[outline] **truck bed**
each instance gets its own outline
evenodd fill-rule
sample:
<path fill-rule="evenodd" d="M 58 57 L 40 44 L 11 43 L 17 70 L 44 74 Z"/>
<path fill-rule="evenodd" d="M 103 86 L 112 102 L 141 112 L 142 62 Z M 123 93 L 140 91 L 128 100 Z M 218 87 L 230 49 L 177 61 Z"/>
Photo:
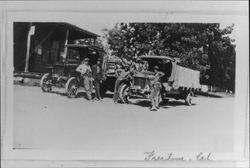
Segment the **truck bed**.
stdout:
<path fill-rule="evenodd" d="M 199 89 L 201 85 L 200 84 L 200 72 L 196 70 L 194 70 L 180 66 L 181 65 L 177 65 L 173 67 L 173 70 L 171 75 L 170 80 L 173 81 L 173 86 L 178 87 L 183 87 L 190 88 Z"/>

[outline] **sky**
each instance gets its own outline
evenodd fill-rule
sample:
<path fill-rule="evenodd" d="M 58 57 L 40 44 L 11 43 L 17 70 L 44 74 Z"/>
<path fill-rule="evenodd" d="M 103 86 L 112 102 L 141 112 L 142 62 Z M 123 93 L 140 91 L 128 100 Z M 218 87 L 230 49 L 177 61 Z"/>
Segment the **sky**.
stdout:
<path fill-rule="evenodd" d="M 239 20 L 237 17 L 243 14 L 239 12 L 244 11 L 246 7 L 242 4 L 234 2 L 216 2 L 218 3 L 210 2 L 195 2 L 191 1 L 185 2 L 178 2 L 170 1 L 172 2 L 158 1 L 127 1 L 126 3 L 122 3 L 117 1 L 110 1 L 110 3 L 90 3 L 81 7 L 77 10 L 82 11 L 86 10 L 86 12 L 76 12 L 71 14 L 67 13 L 63 14 L 61 18 L 69 18 L 65 19 L 72 23 L 84 29 L 91 31 L 100 35 L 102 34 L 102 28 L 112 28 L 116 23 L 121 22 L 138 22 L 171 23 L 175 22 L 180 23 L 220 23 L 222 28 L 231 25 Z"/>
<path fill-rule="evenodd" d="M 89 23 L 76 21 L 72 21 L 72 25 L 73 24 L 77 26 L 86 30 L 90 31 L 99 35 L 102 35 L 102 30 L 105 28 L 110 29 L 114 27 L 116 23 L 120 23 L 119 21 L 107 20 L 103 21 L 95 22 L 94 21 L 92 22 L 90 21 Z M 226 28 L 226 27 L 231 25 L 235 23 L 228 21 L 224 21 L 226 22 L 219 22 L 220 23 L 220 28 Z M 164 22 L 167 23 L 172 23 L 170 22 Z M 215 22 L 215 23 L 219 23 L 217 22 Z M 129 23 L 128 21 L 127 23 Z"/>
<path fill-rule="evenodd" d="M 119 21 L 109 20 L 101 20 L 98 22 L 93 21 L 85 22 L 78 22 L 80 21 L 73 22 L 75 21 L 71 22 L 71 23 L 79 27 L 102 36 L 103 34 L 102 30 L 105 28 L 110 29 L 114 27 L 116 23 L 119 23 Z M 235 23 L 228 21 L 224 21 L 222 22 L 218 22 L 220 23 L 220 27 L 221 29 L 226 28 L 226 27 L 231 25 Z M 229 34 L 230 38 L 235 39 L 236 37 L 236 33 L 233 29 L 233 31 L 230 35 Z M 166 22 L 164 23 L 168 23 L 170 22 Z M 126 22 L 129 23 L 129 22 L 130 21 Z M 217 21 L 216 23 L 218 23 Z"/>

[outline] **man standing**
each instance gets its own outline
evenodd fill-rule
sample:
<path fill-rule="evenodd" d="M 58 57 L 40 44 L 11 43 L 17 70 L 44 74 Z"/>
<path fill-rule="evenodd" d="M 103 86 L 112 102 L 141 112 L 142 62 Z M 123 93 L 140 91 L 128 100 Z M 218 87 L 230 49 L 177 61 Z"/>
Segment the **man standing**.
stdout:
<path fill-rule="evenodd" d="M 92 94 L 91 96 L 93 87 L 92 78 L 92 73 L 91 69 L 89 65 L 89 58 L 85 58 L 82 62 L 77 68 L 76 71 L 80 72 L 82 77 L 83 77 L 83 84 L 86 92 L 87 98 L 87 99 L 92 101 Z"/>
<path fill-rule="evenodd" d="M 154 111 L 155 111 L 159 109 L 160 97 L 161 97 L 160 92 L 160 91 L 162 87 L 161 81 L 161 77 L 165 75 L 164 73 L 159 71 L 159 67 L 157 66 L 155 66 L 154 69 L 154 75 L 155 77 L 152 85 L 151 96 L 151 109 L 149 110 Z"/>
<path fill-rule="evenodd" d="M 99 58 L 98 57 L 97 64 L 95 64 L 92 68 L 92 75 L 94 79 L 95 93 L 95 100 L 101 100 L 100 88 L 103 78 L 103 73 L 101 65 L 101 59 Z"/>

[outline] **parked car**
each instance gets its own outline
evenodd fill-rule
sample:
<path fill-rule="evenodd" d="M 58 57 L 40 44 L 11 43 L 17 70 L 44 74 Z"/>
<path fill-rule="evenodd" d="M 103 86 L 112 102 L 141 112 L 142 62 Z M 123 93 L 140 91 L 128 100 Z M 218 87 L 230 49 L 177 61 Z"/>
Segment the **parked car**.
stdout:
<path fill-rule="evenodd" d="M 170 98 L 179 99 L 184 99 L 187 105 L 192 105 L 192 99 L 196 90 L 200 89 L 200 85 L 199 78 L 200 72 L 198 71 L 183 67 L 179 65 L 177 60 L 172 57 L 168 56 L 141 56 L 140 59 L 148 62 L 148 66 L 149 66 L 147 71 L 139 72 L 133 72 L 132 76 L 127 76 L 123 79 L 119 81 L 118 86 L 119 89 L 117 90 L 119 97 L 120 102 L 124 103 L 128 103 L 130 98 L 135 97 L 139 97 L 149 99 L 154 78 L 154 74 L 153 70 L 155 66 L 158 66 L 162 72 L 166 73 L 161 79 L 162 85 L 161 96 L 163 100 L 169 100 Z"/>
<path fill-rule="evenodd" d="M 65 88 L 65 93 L 66 93 L 68 97 L 75 97 L 77 93 L 77 91 L 82 85 L 83 84 L 80 73 L 76 71 L 76 69 L 84 58 L 89 58 L 90 60 L 90 65 L 91 65 L 95 64 L 98 58 L 102 58 L 104 53 L 103 49 L 99 48 L 100 47 L 90 45 L 74 44 L 70 44 L 66 45 L 67 49 L 67 54 L 64 61 L 60 62 L 54 64 L 49 66 L 49 72 L 43 75 L 41 79 L 40 84 L 42 91 L 46 92 L 50 92 L 54 89 L 52 88 L 55 87 Z"/>

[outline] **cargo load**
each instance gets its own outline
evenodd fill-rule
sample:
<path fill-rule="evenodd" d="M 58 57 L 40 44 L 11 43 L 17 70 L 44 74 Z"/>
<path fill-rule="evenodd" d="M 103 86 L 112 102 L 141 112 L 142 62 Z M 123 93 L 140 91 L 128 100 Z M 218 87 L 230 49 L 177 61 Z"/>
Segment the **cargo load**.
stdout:
<path fill-rule="evenodd" d="M 180 66 L 181 65 L 174 65 L 173 68 L 172 73 L 169 79 L 169 81 L 173 81 L 173 87 L 183 87 L 188 88 L 199 89 L 201 85 L 200 84 L 200 79 L 199 81 L 200 76 L 200 72 L 196 70 L 195 70 Z"/>

